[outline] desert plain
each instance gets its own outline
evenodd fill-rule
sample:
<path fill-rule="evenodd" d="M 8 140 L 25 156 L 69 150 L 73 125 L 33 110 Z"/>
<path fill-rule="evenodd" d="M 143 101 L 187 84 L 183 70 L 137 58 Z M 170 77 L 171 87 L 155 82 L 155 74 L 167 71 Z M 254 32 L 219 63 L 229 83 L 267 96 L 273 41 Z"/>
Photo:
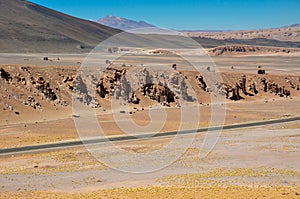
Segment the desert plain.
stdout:
<path fill-rule="evenodd" d="M 94 82 L 95 96 L 92 102 L 80 90 L 76 90 L 75 82 L 87 54 L 1 54 L 1 99 L 0 103 L 1 113 L 0 121 L 1 149 L 65 142 L 96 136 L 98 132 L 88 132 L 84 135 L 79 132 L 75 122 L 84 116 L 74 111 L 74 102 L 71 98 L 79 94 L 82 103 L 94 112 L 94 116 L 102 128 L 105 136 L 123 136 L 127 133 L 122 130 L 123 125 L 132 122 L 143 127 L 156 122 L 160 128 L 156 134 L 173 131 L 177 131 L 182 123 L 181 117 L 182 106 L 178 105 L 178 100 L 173 92 L 154 83 L 148 87 L 136 89 L 134 97 L 129 96 L 128 110 L 114 110 L 111 101 L 117 91 L 111 90 L 111 85 L 118 86 L 117 82 L 122 80 L 119 74 L 124 74 L 142 64 L 147 68 L 147 63 L 154 60 L 162 66 L 174 71 L 180 81 L 188 81 L 190 86 L 195 92 L 193 104 L 199 109 L 200 117 L 195 119 L 194 115 L 187 115 L 183 126 L 194 128 L 205 128 L 214 125 L 214 117 L 222 117 L 225 125 L 273 120 L 278 119 L 276 123 L 223 130 L 219 132 L 201 132 L 183 135 L 117 141 L 112 144 L 130 154 L 147 154 L 164 148 L 177 137 L 177 146 L 171 150 L 183 152 L 177 159 L 164 167 L 160 167 L 160 162 L 130 162 L 122 160 L 123 154 L 114 153 L 107 143 L 96 143 L 97 157 L 88 146 L 70 146 L 48 149 L 27 151 L 12 153 L 2 153 L 0 159 L 0 198 L 158 198 L 300 198 L 300 164 L 299 160 L 300 150 L 300 120 L 280 122 L 280 119 L 299 117 L 300 107 L 300 81 L 299 56 L 288 54 L 239 55 L 213 56 L 211 62 L 215 64 L 214 70 L 204 67 L 203 73 L 217 73 L 221 80 L 218 91 L 223 97 L 221 101 L 222 111 L 213 113 L 212 95 L 214 91 L 210 90 L 209 82 L 205 87 L 202 80 L 207 81 L 209 76 L 203 76 L 200 81 L 201 72 L 189 69 L 188 63 L 177 56 L 163 52 L 160 56 L 138 54 L 125 60 L 119 59 L 109 65 L 109 70 L 105 72 Z M 148 168 L 148 164 L 159 169 L 138 173 L 122 172 L 122 168 Z M 167 118 L 160 127 L 160 121 L 150 117 L 151 113 L 155 114 L 158 109 L 164 109 Z M 102 162 L 106 157 L 116 159 L 111 165 Z M 212 134 L 214 144 L 209 143 L 206 138 L 208 134 Z M 246 83 L 246 92 L 243 91 L 243 77 Z M 205 147 L 207 143 L 213 146 L 212 150 Z M 258 74 L 258 70 L 264 70 L 266 74 Z M 148 72 L 138 74 L 139 79 Z M 191 144 L 187 148 L 185 143 L 191 140 Z M 133 135 L 141 133 L 132 129 Z M 184 99 L 185 93 L 177 94 Z M 197 120 L 197 124 L 188 124 Z"/>

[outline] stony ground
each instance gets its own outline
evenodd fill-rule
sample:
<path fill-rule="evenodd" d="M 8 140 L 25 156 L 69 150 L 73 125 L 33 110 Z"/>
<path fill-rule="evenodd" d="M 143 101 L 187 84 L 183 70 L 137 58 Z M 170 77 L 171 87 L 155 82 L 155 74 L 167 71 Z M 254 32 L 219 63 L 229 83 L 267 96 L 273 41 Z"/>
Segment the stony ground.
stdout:
<path fill-rule="evenodd" d="M 122 155 L 111 150 L 109 145 L 95 145 L 100 157 L 106 158 L 115 157 L 114 166 L 98 160 L 84 148 L 72 148 L 28 154 L 0 157 L 0 198 L 173 198 L 299 198 L 300 190 L 299 156 L 300 150 L 299 122 L 286 123 L 261 127 L 223 131 L 219 137 L 215 146 L 211 152 L 203 145 L 205 134 L 199 134 L 195 137 L 189 136 L 182 136 L 173 152 L 182 151 L 185 141 L 193 140 L 192 144 L 188 146 L 186 152 L 170 165 L 154 172 L 139 174 L 132 174 L 111 169 L 110 166 L 125 168 L 129 166 L 146 166 L 160 164 L 154 161 L 125 162 Z M 67 57 L 45 62 L 29 56 L 29 60 L 34 58 L 38 66 L 25 64 L 28 60 L 19 59 L 20 65 L 9 64 L 1 65 L 1 113 L 0 122 L 1 148 L 20 146 L 73 139 L 79 139 L 72 114 L 71 97 L 74 92 L 71 88 L 76 77 L 78 66 L 65 66 L 75 64 L 82 58 Z M 298 57 L 254 57 L 230 58 L 222 57 L 215 60 L 219 64 L 223 81 L 219 84 L 226 103 L 225 124 L 280 118 L 299 115 L 299 78 Z M 151 91 L 142 96 L 138 91 L 135 97 L 140 99 L 139 104 L 130 103 L 130 110 L 122 115 L 130 115 L 129 119 L 123 119 L 119 122 L 126 124 L 132 120 L 137 124 L 147 126 L 151 121 L 149 113 L 157 111 L 153 107 L 160 103 L 158 99 L 172 96 L 166 88 L 152 85 L 146 89 Z M 98 106 L 93 100 L 91 109 L 96 111 L 97 118 L 107 135 L 118 135 L 123 134 L 110 109 L 110 98 L 113 91 L 109 89 L 109 83 L 116 85 L 119 79 L 114 79 L 121 72 L 113 69 L 108 72 L 103 85 L 109 94 L 98 98 Z M 211 109 L 209 88 L 205 88 L 199 74 L 187 70 L 187 66 L 172 56 L 172 65 L 168 60 L 166 65 L 172 69 L 173 63 L 177 63 L 176 70 L 189 80 L 192 87 L 195 88 L 201 114 L 199 128 L 210 125 Z M 164 148 L 173 138 L 160 138 L 148 140 L 121 142 L 115 145 L 128 153 L 139 154 L 152 152 Z M 177 130 L 180 123 L 180 108 L 176 106 L 176 101 L 164 105 L 167 115 L 167 120 L 161 131 Z M 257 75 L 258 65 L 262 65 L 268 74 Z M 95 81 L 95 90 L 101 87 L 101 82 Z M 198 156 L 204 153 L 209 153 L 204 159 Z M 131 63 L 125 68 L 129 68 L 140 63 Z M 119 60 L 117 64 L 120 70 L 123 61 Z M 254 93 L 253 83 L 255 83 L 258 94 Z M 163 58 L 164 62 L 169 59 L 169 55 Z M 54 64 L 46 70 L 45 65 Z M 283 89 L 290 91 L 290 97 Z M 187 119 L 192 120 L 194 116 L 190 115 Z M 164 91 L 160 93 L 156 96 L 157 90 Z"/>
<path fill-rule="evenodd" d="M 184 198 L 188 197 L 197 198 L 229 198 L 256 198 L 299 198 L 300 184 L 299 180 L 300 176 L 298 156 L 300 152 L 299 121 L 275 125 L 269 125 L 263 128 L 253 128 L 223 131 L 214 149 L 203 159 L 199 158 L 199 152 L 206 149 L 200 147 L 205 135 L 198 135 L 182 157 L 177 160 L 171 165 L 154 172 L 139 174 L 133 174 L 116 171 L 111 169 L 95 159 L 83 148 L 77 148 L 34 154 L 25 154 L 20 156 L 2 157 L 0 175 L 1 182 L 0 193 L 1 198 L 38 198 L 42 197 L 75 198 L 133 198 L 137 197 L 150 198 L 156 197 L 169 198 Z M 170 139 L 162 138 L 151 140 L 119 143 L 118 146 L 129 152 L 144 153 L 162 148 Z M 103 155 L 112 156 L 106 145 L 98 147 L 103 149 Z M 118 160 L 118 153 L 113 155 Z M 182 139 L 190 139 L 189 135 Z"/>

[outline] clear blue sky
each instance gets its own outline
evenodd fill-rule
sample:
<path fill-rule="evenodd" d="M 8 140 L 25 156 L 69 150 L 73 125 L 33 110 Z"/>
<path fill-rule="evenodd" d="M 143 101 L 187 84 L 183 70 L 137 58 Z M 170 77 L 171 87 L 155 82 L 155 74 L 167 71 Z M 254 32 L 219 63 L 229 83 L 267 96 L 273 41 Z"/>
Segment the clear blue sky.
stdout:
<path fill-rule="evenodd" d="M 182 30 L 202 30 L 206 29 L 213 30 L 256 29 L 278 27 L 291 24 L 300 23 L 300 0 L 184 0 L 95 0 L 30 0 L 30 1 L 77 17 L 91 20 L 95 20 L 108 15 L 113 15 L 136 20 L 142 20 L 159 27 Z"/>

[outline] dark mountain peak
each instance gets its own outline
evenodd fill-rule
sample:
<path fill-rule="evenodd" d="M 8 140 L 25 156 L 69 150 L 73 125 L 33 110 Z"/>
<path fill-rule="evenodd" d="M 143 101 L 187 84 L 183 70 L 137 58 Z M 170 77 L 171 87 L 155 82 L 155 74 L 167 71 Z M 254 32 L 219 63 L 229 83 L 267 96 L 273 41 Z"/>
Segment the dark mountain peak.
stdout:
<path fill-rule="evenodd" d="M 156 27 L 155 26 L 143 21 L 136 21 L 120 17 L 116 16 L 108 15 L 96 21 L 99 23 L 110 27 L 119 29 L 123 30 L 127 30 L 139 28 L 154 27 Z"/>
<path fill-rule="evenodd" d="M 283 28 L 287 28 L 300 27 L 300 24 L 290 24 L 292 25 L 283 26 Z"/>

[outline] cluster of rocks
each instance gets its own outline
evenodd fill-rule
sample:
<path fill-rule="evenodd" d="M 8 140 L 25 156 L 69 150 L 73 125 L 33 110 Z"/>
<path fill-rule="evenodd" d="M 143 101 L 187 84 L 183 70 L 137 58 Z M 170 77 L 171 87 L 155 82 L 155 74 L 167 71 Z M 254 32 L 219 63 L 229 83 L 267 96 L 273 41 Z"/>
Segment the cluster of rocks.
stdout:
<path fill-rule="evenodd" d="M 134 68 L 128 67 L 115 67 L 111 65 L 104 72 L 100 80 L 90 75 L 85 74 L 87 79 L 80 75 L 63 75 L 58 71 L 60 79 L 48 81 L 40 74 L 36 75 L 30 74 L 30 67 L 22 67 L 15 73 L 11 76 L 6 70 L 0 67 L 0 79 L 3 79 L 3 83 L 27 89 L 34 94 L 25 95 L 21 95 L 20 99 L 12 95 L 3 95 L 4 99 L 9 99 L 14 97 L 21 103 L 34 109 L 41 109 L 41 105 L 37 100 L 41 102 L 39 96 L 48 100 L 55 106 L 57 105 L 68 106 L 67 102 L 63 100 L 64 96 L 72 93 L 79 102 L 94 108 L 101 107 L 97 100 L 100 98 L 112 98 L 134 104 L 139 104 L 143 96 L 166 106 L 178 105 L 180 100 L 190 102 L 195 101 L 193 97 L 189 95 L 189 87 L 185 76 L 176 70 L 177 66 L 174 63 L 168 70 L 160 68 L 147 67 L 138 67 Z M 257 75 L 252 79 L 242 75 L 238 80 L 230 83 L 216 83 L 217 90 L 227 98 L 231 100 L 240 100 L 245 98 L 245 96 L 253 96 L 261 92 L 268 92 L 283 97 L 289 97 L 292 93 L 286 88 L 300 90 L 300 81 L 293 78 L 286 78 L 285 83 L 281 86 L 277 83 L 271 80 L 266 79 L 269 75 Z M 200 89 L 205 92 L 211 92 L 212 89 L 208 86 L 203 76 L 199 75 L 193 77 Z M 94 99 L 89 92 L 91 90 L 96 91 L 97 94 Z M 60 88 L 68 93 L 61 92 Z M 57 88 L 55 86 L 57 81 Z"/>
<path fill-rule="evenodd" d="M 119 51 L 119 48 L 117 47 L 110 47 L 112 48 L 107 48 L 107 52 L 111 53 L 115 53 Z"/>
<path fill-rule="evenodd" d="M 108 67 L 104 74 L 98 82 L 96 86 L 96 91 L 98 95 L 102 98 L 104 98 L 110 96 L 115 98 L 116 99 L 135 104 L 139 104 L 140 100 L 132 89 L 129 82 L 126 77 L 126 75 L 127 69 L 123 67 L 121 68 L 112 68 Z"/>
<path fill-rule="evenodd" d="M 236 101 L 241 99 L 245 99 L 242 97 L 241 98 L 240 92 L 241 88 L 237 82 L 235 85 L 236 86 L 232 86 L 228 84 L 222 83 L 216 83 L 216 87 L 218 88 L 220 94 L 225 95 L 227 99 L 233 100 Z"/>
<path fill-rule="evenodd" d="M 19 73 L 17 73 L 14 75 L 14 79 L 15 79 L 17 83 L 21 83 L 23 85 L 27 85 L 27 83 L 26 78 Z"/>
<path fill-rule="evenodd" d="M 148 96 L 151 99 L 163 104 L 164 105 L 169 106 L 169 103 L 174 102 L 175 102 L 175 94 L 168 88 L 162 85 L 156 84 L 146 84 L 148 85 L 144 85 L 141 89 L 144 96 Z"/>
<path fill-rule="evenodd" d="M 299 84 L 296 84 L 295 82 L 287 78 L 286 77 L 286 82 L 289 83 L 291 88 L 293 89 L 300 90 L 300 88 Z M 299 79 L 299 83 L 300 83 L 300 77 Z"/>
<path fill-rule="evenodd" d="M 257 74 L 266 74 L 266 71 L 263 69 L 258 69 Z"/>
<path fill-rule="evenodd" d="M 254 96 L 254 94 L 258 94 L 258 89 L 257 91 L 256 86 L 255 82 L 254 82 L 250 80 L 249 84 L 247 86 L 247 79 L 245 75 L 242 75 L 241 79 L 239 81 L 238 87 L 241 89 L 243 94 L 246 95 L 250 96 Z"/>
<path fill-rule="evenodd" d="M 11 81 L 12 79 L 12 78 L 9 73 L 2 68 L 0 68 L 0 77 L 6 80 L 7 81 Z"/>
<path fill-rule="evenodd" d="M 179 73 L 173 70 L 173 72 L 169 75 L 165 75 L 162 71 L 162 73 L 155 72 L 151 76 L 149 71 L 145 67 L 140 69 L 134 69 L 134 72 L 132 72 L 126 68 L 122 67 L 120 68 L 107 68 L 100 80 L 96 85 L 96 92 L 101 98 L 112 97 L 116 99 L 135 104 L 139 104 L 140 100 L 137 95 L 137 91 L 142 95 L 143 95 L 164 105 L 169 106 L 171 102 L 176 102 L 176 100 L 180 98 L 183 100 L 193 101 L 192 97 L 188 95 L 188 91 L 187 85 L 183 76 Z"/>
<path fill-rule="evenodd" d="M 258 69 L 257 74 L 266 74 L 266 72 L 263 68 L 262 70 L 262 66 L 258 66 Z"/>
<path fill-rule="evenodd" d="M 131 89 L 130 83 L 127 79 L 126 76 L 122 76 L 119 81 L 117 81 L 115 86 L 114 89 L 113 96 L 117 99 L 121 99 L 130 103 L 137 104 L 138 104 L 140 100 L 136 95 L 132 88 Z"/>
<path fill-rule="evenodd" d="M 54 89 L 51 87 L 50 82 L 45 80 L 43 76 L 39 74 L 34 77 L 35 76 L 30 76 L 30 81 L 29 81 L 27 82 L 26 78 L 20 74 L 16 72 L 15 78 L 17 82 L 22 84 L 24 85 L 28 85 L 28 82 L 38 91 L 34 91 L 33 93 L 37 94 L 41 93 L 48 100 L 55 103 L 53 104 L 55 105 L 68 106 L 68 102 L 65 100 L 59 98 L 58 94 L 56 94 L 60 92 L 60 88 L 57 87 Z M 37 102 L 36 101 L 32 96 L 28 96 L 28 97 L 27 101 L 23 101 L 22 103 L 35 109 L 40 108 L 41 108 L 41 104 Z M 30 70 L 30 67 L 21 67 L 20 69 L 28 73 L 29 74 L 31 74 Z"/>
<path fill-rule="evenodd" d="M 46 98 L 47 99 L 51 101 L 55 101 L 58 98 L 56 94 L 50 86 L 50 85 L 49 81 L 44 80 L 44 78 L 40 75 L 39 74 L 36 78 L 32 77 L 31 78 L 31 82 L 34 87 L 43 94 Z"/>
<path fill-rule="evenodd" d="M 25 106 L 28 106 L 33 108 L 34 109 L 41 108 L 41 107 L 40 103 L 37 102 L 33 96 L 28 96 L 27 100 L 22 102 Z"/>
<path fill-rule="evenodd" d="M 69 75 L 65 76 L 61 74 L 58 75 L 62 77 L 63 77 L 62 84 L 62 85 L 66 86 L 67 89 L 72 92 L 73 98 L 83 104 L 89 106 L 93 108 L 97 108 L 101 107 L 99 103 L 95 101 L 91 95 L 90 95 L 88 90 L 87 83 L 83 81 L 83 79 L 81 75 L 79 73 L 77 76 L 73 75 Z M 68 105 L 66 101 L 59 101 L 58 103 L 64 106 L 66 106 Z"/>
<path fill-rule="evenodd" d="M 98 95 L 102 98 L 109 97 L 115 97 L 113 98 L 118 99 L 131 103 L 138 104 L 140 100 L 136 95 L 134 91 L 132 91 L 130 84 L 125 75 L 127 70 L 124 67 L 120 68 L 109 68 L 111 67 L 107 68 L 100 80 L 97 82 L 96 87 L 96 91 Z"/>
<path fill-rule="evenodd" d="M 7 109 L 14 112 L 14 114 L 19 115 L 20 115 L 20 112 L 18 111 L 14 111 L 14 107 L 8 104 L 5 104 L 5 108 L 1 109 L 4 110 L 6 110 Z"/>
<path fill-rule="evenodd" d="M 70 104 L 60 96 L 65 94 L 61 92 L 61 86 L 66 85 L 69 90 L 73 92 L 75 85 L 74 85 L 76 80 L 75 75 L 69 75 L 64 77 L 64 75 L 58 72 L 60 77 L 64 78 L 61 82 L 57 80 L 58 86 L 55 86 L 55 83 L 50 83 L 51 81 L 44 78 L 44 75 L 40 74 L 32 74 L 29 66 L 21 66 L 18 71 L 17 71 L 12 75 L 6 70 L 0 67 L 0 79 L 7 81 L 7 83 L 14 86 L 19 89 L 25 89 L 32 93 L 26 95 L 22 94 L 13 96 L 17 100 L 22 104 L 26 106 L 32 107 L 34 109 L 42 109 L 42 105 L 37 101 L 37 97 L 40 96 L 42 97 L 42 100 L 45 99 L 51 102 L 54 106 L 58 105 L 67 107 Z M 91 96 L 85 96 L 83 101 L 87 101 L 91 105 Z M 3 95 L 3 99 L 9 99 L 12 97 L 9 95 Z M 93 107 L 100 107 L 99 103 L 93 103 Z M 3 91 L 8 91 L 6 87 Z M 76 89 L 75 92 L 79 92 Z"/>
<path fill-rule="evenodd" d="M 247 96 L 253 96 L 259 93 L 259 90 L 262 90 L 263 92 L 267 92 L 272 93 L 281 97 L 289 97 L 291 94 L 290 90 L 289 90 L 284 86 L 280 86 L 272 80 L 268 80 L 264 77 L 260 79 L 259 89 L 257 83 L 250 79 L 247 82 L 247 78 L 244 74 L 239 81 L 234 84 L 236 85 L 232 86 L 224 83 L 216 83 L 216 87 L 217 87 L 220 93 L 226 96 L 226 98 L 236 101 L 237 100 L 243 99 L 245 98 L 240 95 Z M 287 83 L 290 83 L 291 88 L 296 90 L 300 90 L 299 85 L 295 84 L 292 80 L 286 79 Z"/>
<path fill-rule="evenodd" d="M 147 54 L 160 55 L 167 55 L 174 54 L 174 53 L 168 50 L 160 49 L 158 49 L 156 50 L 151 51 Z"/>
<path fill-rule="evenodd" d="M 29 73 L 30 75 L 30 69 L 29 71 L 30 67 L 28 66 L 21 66 L 20 68 L 21 70 Z"/>
<path fill-rule="evenodd" d="M 169 106 L 171 102 L 176 102 L 177 99 L 188 101 L 193 101 L 192 97 L 188 95 L 188 87 L 185 81 L 185 77 L 178 72 L 174 71 L 169 75 L 165 75 L 162 71 L 162 73 L 155 72 L 152 76 L 150 73 L 145 67 L 141 71 L 136 73 L 135 76 L 136 82 L 138 82 L 138 86 L 140 89 L 140 91 L 143 95 L 164 105 Z"/>
<path fill-rule="evenodd" d="M 126 72 L 126 68 L 112 68 L 108 67 L 101 78 L 98 82 L 96 86 L 96 91 L 101 98 L 105 98 L 108 95 L 113 95 L 114 92 L 115 94 L 115 87 L 120 79 L 124 76 Z M 124 98 L 128 98 L 129 100 L 129 93 L 128 96 L 124 96 Z M 126 81 L 124 79 L 123 81 L 126 85 Z M 120 89 L 120 84 L 118 88 Z M 119 93 L 118 90 L 117 93 Z M 119 96 L 118 94 L 117 97 Z"/>
<path fill-rule="evenodd" d="M 244 99 L 245 98 L 240 95 L 243 94 L 246 96 L 253 96 L 258 93 L 257 87 L 255 82 L 250 79 L 247 85 L 247 79 L 245 75 L 242 75 L 241 79 L 237 82 L 236 82 L 234 86 L 228 85 L 230 84 L 221 83 L 217 83 L 216 86 L 219 90 L 220 93 L 226 96 L 228 99 L 236 101 L 242 99 Z"/>
<path fill-rule="evenodd" d="M 96 91 L 98 95 L 102 98 L 105 98 L 106 95 L 110 93 L 108 91 L 105 87 L 104 84 L 103 79 L 99 81 L 96 86 Z"/>
<path fill-rule="evenodd" d="M 279 95 L 281 97 L 289 97 L 291 95 L 290 90 L 288 90 L 284 87 L 286 86 L 280 86 L 276 83 L 270 80 L 269 81 L 265 78 L 263 78 L 262 77 L 261 82 L 263 86 L 263 91 L 266 92 L 274 93 L 275 95 Z"/>
<path fill-rule="evenodd" d="M 226 54 L 227 52 L 232 53 L 240 53 L 251 52 L 255 52 L 260 50 L 260 47 L 255 46 L 241 45 L 225 45 L 227 46 L 222 46 L 214 48 L 211 50 L 210 51 L 212 54 L 216 56 Z"/>
<path fill-rule="evenodd" d="M 194 101 L 194 98 L 188 94 L 188 86 L 185 79 L 186 79 L 182 74 L 175 72 L 174 72 L 169 76 L 170 82 L 166 76 L 167 79 L 166 80 L 167 84 L 169 82 L 171 83 L 167 86 L 173 91 L 174 91 L 175 95 L 182 100 L 192 102 L 190 101 Z"/>
<path fill-rule="evenodd" d="M 63 83 L 66 85 L 69 90 L 73 90 L 74 86 L 75 75 L 70 75 L 66 76 L 63 80 Z"/>
<path fill-rule="evenodd" d="M 73 97 L 80 102 L 85 105 L 91 105 L 93 100 L 92 96 L 89 95 L 87 86 L 85 82 L 83 80 L 81 76 L 82 75 L 77 75 L 74 81 L 74 86 L 72 92 L 73 90 Z"/>
<path fill-rule="evenodd" d="M 78 101 L 82 104 L 86 105 L 92 108 L 100 108 L 101 106 L 90 94 L 89 92 L 91 88 L 87 87 L 89 86 L 92 86 L 92 90 L 94 88 L 94 84 L 90 83 L 92 82 L 86 81 L 89 79 L 83 79 L 81 75 L 80 74 L 75 77 L 76 76 L 67 76 L 63 81 L 67 86 L 73 93 L 73 99 Z"/>
<path fill-rule="evenodd" d="M 203 76 L 199 75 L 201 76 L 196 76 L 197 82 L 198 80 L 198 85 L 203 91 L 207 91 L 207 87 L 208 89 L 206 82 L 204 80 Z"/>
<path fill-rule="evenodd" d="M 209 50 L 209 54 L 215 56 L 225 55 L 246 54 L 257 54 L 268 53 L 266 54 L 273 53 L 292 53 L 300 51 L 297 49 L 280 47 L 260 46 L 249 45 L 237 44 L 233 44 L 231 45 L 225 45 L 216 47 Z"/>

